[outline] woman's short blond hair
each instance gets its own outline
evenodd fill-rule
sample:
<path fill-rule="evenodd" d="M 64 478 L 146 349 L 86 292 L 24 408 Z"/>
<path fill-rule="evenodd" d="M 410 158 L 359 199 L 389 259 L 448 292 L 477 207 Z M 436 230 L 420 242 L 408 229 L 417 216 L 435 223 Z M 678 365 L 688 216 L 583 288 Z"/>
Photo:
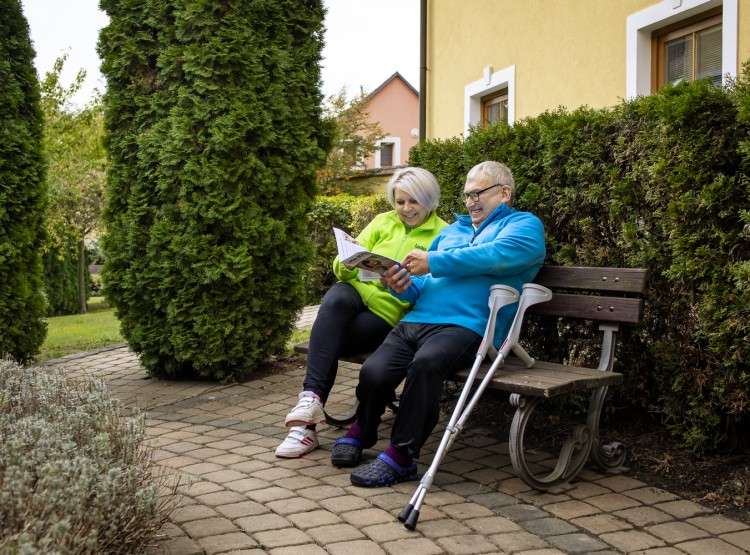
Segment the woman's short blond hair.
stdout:
<path fill-rule="evenodd" d="M 395 208 L 395 189 L 397 188 L 409 195 L 421 205 L 428 209 L 430 213 L 435 210 L 439 204 L 440 196 L 440 187 L 434 175 L 428 171 L 417 167 L 406 167 L 396 171 L 391 178 L 387 186 L 387 199 L 392 208 Z"/>

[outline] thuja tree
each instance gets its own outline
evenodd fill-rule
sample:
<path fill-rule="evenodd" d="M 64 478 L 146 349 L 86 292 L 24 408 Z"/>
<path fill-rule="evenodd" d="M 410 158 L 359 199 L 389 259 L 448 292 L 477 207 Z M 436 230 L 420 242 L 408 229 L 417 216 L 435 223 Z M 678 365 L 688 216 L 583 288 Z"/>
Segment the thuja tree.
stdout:
<path fill-rule="evenodd" d="M 105 96 L 105 141 L 110 154 L 103 245 L 108 258 L 103 271 L 106 295 L 114 305 L 126 339 L 151 374 L 170 379 L 196 375 L 222 380 L 246 378 L 266 357 L 283 350 L 305 297 L 303 275 L 312 251 L 306 236 L 307 214 L 315 192 L 315 172 L 324 163 L 327 139 L 321 119 L 320 69 L 324 10 L 320 0 L 295 0 L 206 2 L 202 0 L 147 0 L 136 2 L 102 0 L 111 22 L 101 33 L 98 47 L 108 84 Z"/>
<path fill-rule="evenodd" d="M 42 276 L 40 248 L 44 238 L 43 215 L 45 204 L 44 166 L 42 154 L 43 117 L 39 105 L 40 96 L 36 74 L 33 65 L 34 52 L 30 42 L 27 22 L 22 13 L 18 0 L 0 0 L 0 89 L 0 358 L 9 355 L 17 361 L 26 362 L 37 352 L 45 337 L 46 329 L 43 320 L 45 305 L 42 289 Z"/>

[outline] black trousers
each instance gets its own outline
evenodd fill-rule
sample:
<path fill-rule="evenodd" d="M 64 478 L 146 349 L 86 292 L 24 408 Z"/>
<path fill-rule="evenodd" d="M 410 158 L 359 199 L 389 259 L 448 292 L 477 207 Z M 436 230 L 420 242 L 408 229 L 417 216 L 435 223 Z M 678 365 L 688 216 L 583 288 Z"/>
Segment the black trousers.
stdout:
<path fill-rule="evenodd" d="M 392 399 L 394 391 L 401 381 L 405 381 L 391 435 L 391 444 L 415 459 L 439 420 L 440 402 L 444 381 L 457 371 L 471 365 L 475 359 L 482 337 L 469 329 L 453 325 L 419 324 L 400 322 L 386 338 L 383 343 L 362 365 L 356 393 L 359 404 L 357 411 L 357 419 L 363 433 L 363 447 L 367 448 L 376 444 L 378 427 L 387 402 Z"/>
<path fill-rule="evenodd" d="M 385 320 L 371 312 L 364 303 L 356 289 L 348 283 L 338 281 L 324 296 L 310 335 L 306 374 L 303 383 L 304 390 L 315 392 L 325 404 L 335 382 L 338 368 L 338 358 L 351 354 L 374 351 L 393 328 Z"/>

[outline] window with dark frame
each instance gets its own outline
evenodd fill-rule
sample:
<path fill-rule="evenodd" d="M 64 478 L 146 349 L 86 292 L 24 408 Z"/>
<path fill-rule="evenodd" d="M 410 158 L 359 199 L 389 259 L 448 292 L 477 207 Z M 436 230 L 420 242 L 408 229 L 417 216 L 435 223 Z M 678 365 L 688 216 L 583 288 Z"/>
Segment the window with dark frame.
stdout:
<path fill-rule="evenodd" d="M 380 167 L 388 167 L 393 165 L 393 151 L 394 143 L 380 143 Z"/>
<path fill-rule="evenodd" d="M 722 18 L 721 7 L 702 15 L 668 27 L 654 34 L 653 44 L 654 54 L 654 66 L 652 74 L 652 90 L 658 90 L 668 83 L 677 84 L 684 81 L 688 82 L 696 80 L 709 79 L 713 85 L 720 86 L 722 79 Z"/>
<path fill-rule="evenodd" d="M 507 88 L 482 98 L 481 102 L 482 106 L 482 112 L 481 125 L 486 126 L 498 122 L 508 123 L 508 90 Z"/>

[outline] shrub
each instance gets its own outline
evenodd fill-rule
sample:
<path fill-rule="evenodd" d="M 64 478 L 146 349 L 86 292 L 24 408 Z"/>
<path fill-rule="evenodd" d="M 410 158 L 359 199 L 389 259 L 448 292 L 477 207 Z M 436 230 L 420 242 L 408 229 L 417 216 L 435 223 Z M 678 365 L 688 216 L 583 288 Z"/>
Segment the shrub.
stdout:
<path fill-rule="evenodd" d="M 155 534 L 165 522 L 176 498 L 164 493 L 166 475 L 155 471 L 152 465 L 152 449 L 147 445 L 144 415 L 139 413 L 124 419 L 121 404 L 111 397 L 102 381 L 90 377 L 77 384 L 69 380 L 62 369 L 51 372 L 38 368 L 27 369 L 3 360 L 0 364 L 0 503 L 3 508 L 0 518 L 0 551 L 26 553 L 66 553 L 87 554 L 140 552 L 155 539 Z"/>
<path fill-rule="evenodd" d="M 0 26 L 0 358 L 8 355 L 20 362 L 30 361 L 43 343 L 46 331 L 44 322 L 45 304 L 42 281 L 41 248 L 45 238 L 43 219 L 46 202 L 45 168 L 42 155 L 42 140 L 43 118 L 39 104 L 40 96 L 36 73 L 33 65 L 34 53 L 30 42 L 27 22 L 23 15 L 18 0 L 0 0 L 2 19 Z"/>
<path fill-rule="evenodd" d="M 219 380 L 244 380 L 270 355 L 283 352 L 305 298 L 304 275 L 313 254 L 305 220 L 316 191 L 315 171 L 324 164 L 331 128 L 321 120 L 320 68 L 324 11 L 321 0 L 276 0 L 272 2 L 207 2 L 200 0 L 150 0 L 126 4 L 112 0 L 100 2 L 111 21 L 100 35 L 99 50 L 108 84 L 105 96 L 107 145 L 110 156 L 103 247 L 108 256 L 102 274 L 107 298 L 117 310 L 123 334 L 150 374 L 168 379 L 198 376 Z"/>
<path fill-rule="evenodd" d="M 45 293 L 47 300 L 47 308 L 46 317 L 74 314 L 78 313 L 80 309 L 80 304 L 78 286 L 78 258 L 75 244 L 58 247 L 52 247 L 44 253 L 43 258 Z"/>

